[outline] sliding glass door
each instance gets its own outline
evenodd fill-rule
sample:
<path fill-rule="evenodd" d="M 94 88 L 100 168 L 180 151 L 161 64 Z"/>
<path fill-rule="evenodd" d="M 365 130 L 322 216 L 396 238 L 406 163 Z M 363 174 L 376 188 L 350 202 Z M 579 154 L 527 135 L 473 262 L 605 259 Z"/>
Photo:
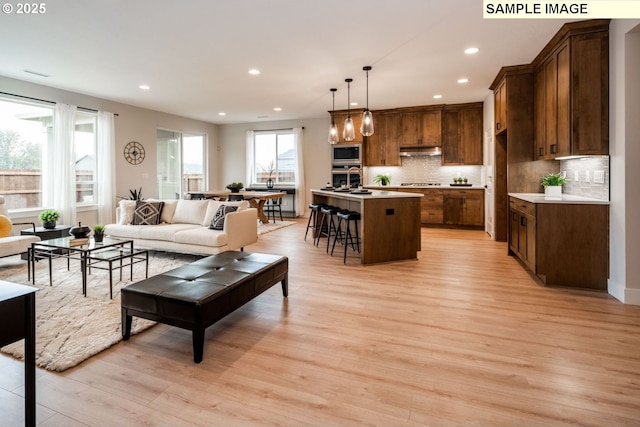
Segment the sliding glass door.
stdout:
<path fill-rule="evenodd" d="M 158 194 L 161 199 L 174 199 L 183 198 L 189 192 L 197 192 L 204 191 L 205 172 L 205 135 L 191 134 L 176 131 L 157 129 L 157 170 Z"/>

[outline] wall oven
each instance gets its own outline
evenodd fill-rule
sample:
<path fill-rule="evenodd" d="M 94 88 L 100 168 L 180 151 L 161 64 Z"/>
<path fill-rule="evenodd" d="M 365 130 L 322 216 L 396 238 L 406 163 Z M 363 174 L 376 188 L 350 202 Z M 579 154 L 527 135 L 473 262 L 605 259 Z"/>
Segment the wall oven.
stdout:
<path fill-rule="evenodd" d="M 342 165 L 362 165 L 362 148 L 361 144 L 338 144 L 331 146 L 332 154 L 331 158 L 333 166 Z"/>

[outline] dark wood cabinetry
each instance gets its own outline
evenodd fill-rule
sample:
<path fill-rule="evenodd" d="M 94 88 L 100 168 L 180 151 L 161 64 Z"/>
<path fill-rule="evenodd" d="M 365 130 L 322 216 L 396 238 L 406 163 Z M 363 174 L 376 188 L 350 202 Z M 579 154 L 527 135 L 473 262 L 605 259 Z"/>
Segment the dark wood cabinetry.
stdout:
<path fill-rule="evenodd" d="M 482 103 L 473 103 L 462 106 L 446 106 L 442 113 L 442 165 L 480 165 L 483 163 L 482 138 L 483 111 Z"/>
<path fill-rule="evenodd" d="M 596 21 L 589 26 L 584 23 L 568 24 L 545 48 L 533 63 L 535 70 L 535 142 L 534 159 L 553 159 L 558 157 L 574 155 L 608 155 L 608 21 Z"/>
<path fill-rule="evenodd" d="M 516 256 L 546 284 L 606 290 L 609 266 L 609 244 L 608 240 L 609 230 L 609 206 L 605 204 L 549 203 L 532 203 L 516 197 L 510 197 L 509 246 L 509 253 Z"/>
<path fill-rule="evenodd" d="M 378 112 L 374 112 L 374 134 L 365 139 L 363 165 L 368 166 L 401 166 L 400 149 L 400 139 L 401 135 L 400 122 L 396 113 Z"/>
<path fill-rule="evenodd" d="M 503 132 L 507 130 L 507 90 L 506 79 L 503 79 L 498 85 L 494 91 L 494 103 L 495 125 L 495 133 L 498 134 Z"/>
<path fill-rule="evenodd" d="M 402 139 L 400 145 L 404 147 L 419 146 L 442 146 L 442 118 L 440 106 L 421 107 L 413 110 L 399 110 L 399 118 L 401 123 Z"/>
<path fill-rule="evenodd" d="M 479 189 L 477 190 L 444 190 L 443 205 L 444 224 L 449 225 L 484 226 L 484 191 Z"/>

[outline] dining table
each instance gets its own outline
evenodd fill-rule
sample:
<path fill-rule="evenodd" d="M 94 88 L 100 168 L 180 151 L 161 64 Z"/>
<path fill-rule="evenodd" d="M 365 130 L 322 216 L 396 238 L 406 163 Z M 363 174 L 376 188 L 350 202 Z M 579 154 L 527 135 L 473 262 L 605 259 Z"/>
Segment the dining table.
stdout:
<path fill-rule="evenodd" d="M 213 191 L 189 192 L 188 194 L 190 198 L 200 198 L 209 199 L 213 198 L 228 199 L 231 194 L 240 195 L 249 202 L 250 206 L 257 209 L 257 214 L 258 218 L 263 224 L 267 224 L 270 221 L 264 212 L 264 205 L 268 200 L 282 198 L 286 196 L 286 192 L 274 191 L 248 191 L 232 192 L 229 190 L 214 190 Z"/>

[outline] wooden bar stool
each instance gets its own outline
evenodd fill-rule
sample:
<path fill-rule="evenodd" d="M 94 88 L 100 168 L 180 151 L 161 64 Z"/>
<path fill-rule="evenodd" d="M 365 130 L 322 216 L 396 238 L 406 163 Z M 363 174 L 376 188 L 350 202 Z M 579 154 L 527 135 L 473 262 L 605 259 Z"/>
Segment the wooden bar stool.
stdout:
<path fill-rule="evenodd" d="M 344 252 L 343 263 L 346 263 L 347 248 L 350 244 L 354 251 L 360 252 L 360 247 L 359 226 L 358 222 L 361 218 L 361 214 L 359 212 L 349 211 L 341 211 L 336 214 L 338 218 L 338 224 L 332 248 L 331 255 L 333 254 L 337 240 L 340 240 L 344 247 Z M 351 223 L 355 228 L 355 238 L 351 230 Z M 344 230 L 342 230 L 342 224 L 344 220 Z"/>
<path fill-rule="evenodd" d="M 321 237 L 326 235 L 327 239 L 326 252 L 329 253 L 329 248 L 332 232 L 333 230 L 334 237 L 337 231 L 336 222 L 334 219 L 337 213 L 345 210 L 332 206 L 325 206 L 320 209 L 322 216 L 319 228 L 318 240 L 317 238 L 316 242 L 316 246 L 318 246 Z M 325 229 L 325 224 L 326 226 L 326 232 Z"/>

